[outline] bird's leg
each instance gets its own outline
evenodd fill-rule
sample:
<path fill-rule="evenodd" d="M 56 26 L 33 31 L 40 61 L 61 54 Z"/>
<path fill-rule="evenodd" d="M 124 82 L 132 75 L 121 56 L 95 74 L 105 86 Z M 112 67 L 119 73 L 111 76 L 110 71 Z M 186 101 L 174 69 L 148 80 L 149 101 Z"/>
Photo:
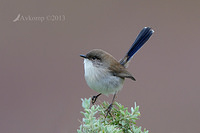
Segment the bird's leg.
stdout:
<path fill-rule="evenodd" d="M 99 96 L 102 94 L 100 93 L 97 95 L 92 97 L 92 104 L 94 104 Z"/>
<path fill-rule="evenodd" d="M 107 111 L 106 118 L 109 113 L 111 116 L 110 112 L 112 108 L 116 95 L 116 92 L 113 97 L 112 102 L 108 107 L 106 110 Z"/>

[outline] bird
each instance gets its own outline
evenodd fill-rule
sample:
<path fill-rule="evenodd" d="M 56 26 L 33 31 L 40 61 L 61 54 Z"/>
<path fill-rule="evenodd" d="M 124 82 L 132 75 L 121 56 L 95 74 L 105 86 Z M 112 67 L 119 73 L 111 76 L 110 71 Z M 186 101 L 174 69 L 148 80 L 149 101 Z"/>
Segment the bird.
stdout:
<path fill-rule="evenodd" d="M 125 79 L 128 78 L 134 81 L 136 81 L 136 80 L 128 70 L 127 71 L 128 64 L 137 51 L 143 46 L 152 35 L 154 32 L 153 28 L 148 27 L 144 27 L 140 32 L 138 35 L 130 48 L 123 58 L 119 61 L 116 60 L 112 55 L 105 51 L 100 49 L 94 49 L 90 51 L 85 55 L 80 54 L 80 57 L 84 58 L 84 74 L 87 85 L 92 89 L 99 93 L 98 95 L 92 97 L 92 104 L 94 104 L 99 96 L 102 94 L 106 95 L 113 94 L 113 98 L 111 103 L 106 110 L 107 112 L 106 117 L 111 110 L 117 93 L 119 91 L 123 88 L 123 84 Z"/>

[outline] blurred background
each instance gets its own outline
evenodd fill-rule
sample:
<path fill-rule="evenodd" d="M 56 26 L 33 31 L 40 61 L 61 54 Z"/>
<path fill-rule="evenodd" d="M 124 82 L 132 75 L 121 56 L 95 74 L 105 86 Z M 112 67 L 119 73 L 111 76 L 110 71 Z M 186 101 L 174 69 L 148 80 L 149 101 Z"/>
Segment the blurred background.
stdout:
<path fill-rule="evenodd" d="M 111 53 L 118 60 L 123 57 L 131 45 L 142 28 L 146 26 L 151 27 L 156 31 L 146 44 L 134 57 L 130 63 L 128 70 L 133 74 L 137 81 L 126 80 L 123 89 L 118 93 L 116 101 L 130 108 L 136 102 L 140 107 L 141 115 L 140 120 L 137 121 L 137 125 L 147 129 L 152 133 L 199 133 L 200 113 L 200 87 L 199 83 L 200 71 L 200 51 L 199 35 L 200 25 L 200 1 L 196 0 L 187 1 L 171 0 L 166 1 L 154 0 L 143 0 L 111 1 L 103 0 L 99 1 L 83 0 L 59 0 L 55 1 L 51 0 L 34 1 L 18 0 L 1 0 L 0 9 L 0 101 L 0 133 L 74 133 L 79 127 L 83 116 L 79 112 L 83 110 L 81 106 L 81 98 L 88 98 L 98 93 L 89 88 L 84 79 L 83 59 L 79 58 L 79 54 L 85 54 L 92 49 L 99 48 Z M 112 96 L 107 97 L 102 95 L 98 100 L 105 101 L 111 102 Z"/>

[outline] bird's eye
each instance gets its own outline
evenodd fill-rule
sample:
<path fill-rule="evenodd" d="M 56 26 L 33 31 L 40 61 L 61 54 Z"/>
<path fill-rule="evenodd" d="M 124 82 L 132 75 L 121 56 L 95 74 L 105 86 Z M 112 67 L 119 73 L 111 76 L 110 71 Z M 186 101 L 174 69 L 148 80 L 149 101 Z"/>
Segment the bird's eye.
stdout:
<path fill-rule="evenodd" d="M 93 60 L 99 60 L 101 59 L 96 56 L 94 56 L 90 58 Z"/>
<path fill-rule="evenodd" d="M 97 57 L 95 56 L 93 56 L 92 59 L 93 60 L 97 59 Z"/>

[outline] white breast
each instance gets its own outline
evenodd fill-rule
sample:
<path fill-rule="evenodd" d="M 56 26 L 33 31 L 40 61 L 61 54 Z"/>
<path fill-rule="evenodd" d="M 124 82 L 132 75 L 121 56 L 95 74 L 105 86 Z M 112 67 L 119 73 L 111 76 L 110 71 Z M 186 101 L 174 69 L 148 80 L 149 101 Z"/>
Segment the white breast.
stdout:
<path fill-rule="evenodd" d="M 123 83 L 124 79 L 114 76 L 108 71 L 108 69 L 101 66 L 99 67 L 94 66 L 92 61 L 88 60 L 89 59 L 84 59 L 85 78 L 85 79 L 89 87 L 94 90 L 100 93 L 106 94 L 113 94 L 118 91 L 123 87 Z"/>

